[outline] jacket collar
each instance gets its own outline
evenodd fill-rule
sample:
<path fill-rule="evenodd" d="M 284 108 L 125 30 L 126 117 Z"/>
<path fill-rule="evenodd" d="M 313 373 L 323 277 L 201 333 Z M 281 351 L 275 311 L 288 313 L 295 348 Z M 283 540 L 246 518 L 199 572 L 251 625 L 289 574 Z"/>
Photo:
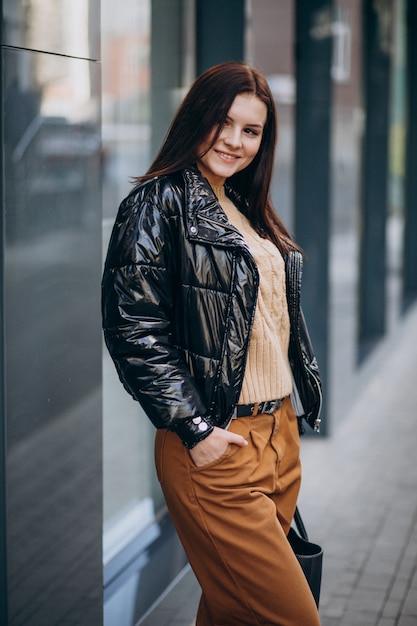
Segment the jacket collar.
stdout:
<path fill-rule="evenodd" d="M 239 246 L 249 250 L 245 240 L 236 228 L 229 223 L 226 215 L 221 207 L 217 198 L 210 185 L 197 168 L 185 168 L 182 173 L 185 181 L 185 205 L 188 235 L 190 239 L 208 242 L 223 246 Z M 226 193 L 239 208 L 242 204 L 241 198 L 231 188 L 226 186 Z"/>

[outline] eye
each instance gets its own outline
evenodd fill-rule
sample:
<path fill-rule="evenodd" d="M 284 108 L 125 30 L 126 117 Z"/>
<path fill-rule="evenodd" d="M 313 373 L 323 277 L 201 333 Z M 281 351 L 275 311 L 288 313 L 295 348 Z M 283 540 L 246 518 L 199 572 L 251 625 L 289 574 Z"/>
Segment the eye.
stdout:
<path fill-rule="evenodd" d="M 255 129 L 249 127 L 244 129 L 244 133 L 253 136 L 259 136 L 259 131 Z"/>

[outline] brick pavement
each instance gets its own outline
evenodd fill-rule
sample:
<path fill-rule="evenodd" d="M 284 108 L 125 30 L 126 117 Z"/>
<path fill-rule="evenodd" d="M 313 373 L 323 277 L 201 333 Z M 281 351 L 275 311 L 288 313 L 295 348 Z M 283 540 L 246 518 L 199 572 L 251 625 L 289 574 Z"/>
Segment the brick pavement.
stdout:
<path fill-rule="evenodd" d="M 388 341 L 376 351 L 361 371 L 362 389 L 331 437 L 319 439 L 305 438 L 302 444 L 304 478 L 299 504 L 311 539 L 323 545 L 325 552 L 320 613 L 323 626 L 417 626 L 417 331 L 417 307 L 415 307 Z M 189 571 L 180 583 L 143 624 L 147 626 L 192 626 L 200 588 Z"/>
<path fill-rule="evenodd" d="M 417 452 L 417 313 L 415 308 L 388 343 L 375 354 L 363 372 L 366 384 L 333 436 L 316 442 L 308 440 L 303 447 L 304 478 L 300 504 L 308 523 L 311 536 L 325 547 L 325 563 L 320 611 L 323 626 L 417 626 L 417 473 L 415 461 Z"/>

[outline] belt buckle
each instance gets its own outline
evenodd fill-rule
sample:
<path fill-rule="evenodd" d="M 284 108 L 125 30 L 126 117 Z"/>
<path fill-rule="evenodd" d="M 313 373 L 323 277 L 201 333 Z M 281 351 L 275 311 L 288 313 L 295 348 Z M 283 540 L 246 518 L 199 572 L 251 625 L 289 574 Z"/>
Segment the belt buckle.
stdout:
<path fill-rule="evenodd" d="M 273 400 L 265 402 L 262 411 L 267 414 L 273 414 L 282 404 L 282 399 L 275 399 L 277 400 Z"/>

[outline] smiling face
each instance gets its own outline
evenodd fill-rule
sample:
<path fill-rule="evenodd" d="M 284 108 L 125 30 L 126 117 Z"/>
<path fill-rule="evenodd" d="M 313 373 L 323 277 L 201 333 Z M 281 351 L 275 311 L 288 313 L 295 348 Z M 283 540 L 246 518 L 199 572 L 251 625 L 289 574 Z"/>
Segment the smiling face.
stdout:
<path fill-rule="evenodd" d="M 205 153 L 197 160 L 197 166 L 210 183 L 216 185 L 223 185 L 226 179 L 244 169 L 253 161 L 261 145 L 263 129 L 267 118 L 267 108 L 264 102 L 255 95 L 243 93 L 236 96 L 228 112 L 226 121 L 215 143 L 207 150 L 213 138 L 213 132 L 200 147 L 199 153 Z"/>

